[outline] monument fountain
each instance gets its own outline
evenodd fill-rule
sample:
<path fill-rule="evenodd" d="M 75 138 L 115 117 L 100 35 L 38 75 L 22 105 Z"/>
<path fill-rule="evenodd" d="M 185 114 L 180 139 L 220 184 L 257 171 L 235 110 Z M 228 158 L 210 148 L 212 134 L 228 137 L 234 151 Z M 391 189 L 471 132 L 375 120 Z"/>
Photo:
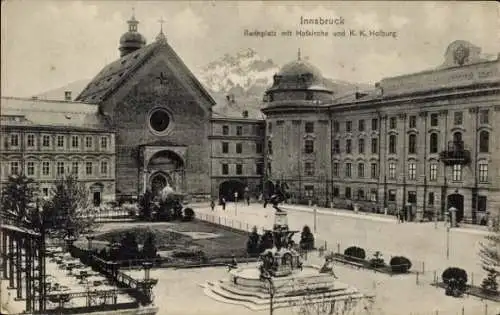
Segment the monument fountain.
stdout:
<path fill-rule="evenodd" d="M 354 288 L 337 280 L 331 265 L 332 261 L 326 257 L 324 267 L 304 264 L 299 253 L 293 246 L 292 236 L 299 231 L 289 230 L 287 213 L 277 206 L 284 198 L 273 194 L 270 200 L 276 210 L 274 218 L 274 224 L 271 233 L 273 237 L 273 248 L 266 250 L 260 254 L 258 266 L 233 267 L 229 269 L 229 279 L 204 283 L 204 291 L 206 295 L 218 301 L 228 303 L 241 305 L 255 311 L 270 309 L 285 308 L 299 305 L 305 301 L 310 304 L 319 303 L 334 303 L 340 301 L 363 299 L 364 295 Z"/>

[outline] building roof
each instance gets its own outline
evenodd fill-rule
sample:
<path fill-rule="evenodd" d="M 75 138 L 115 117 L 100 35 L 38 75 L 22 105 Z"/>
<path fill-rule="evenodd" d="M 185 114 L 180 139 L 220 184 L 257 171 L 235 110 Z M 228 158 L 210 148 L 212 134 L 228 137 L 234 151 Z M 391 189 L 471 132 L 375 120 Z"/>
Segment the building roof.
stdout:
<path fill-rule="evenodd" d="M 6 126 L 61 127 L 84 129 L 92 129 L 103 130 L 108 129 L 103 116 L 99 114 L 97 105 L 78 102 L 40 100 L 27 98 L 1 97 L 1 125 Z"/>
<path fill-rule="evenodd" d="M 213 105 L 216 103 L 210 94 L 205 89 L 164 38 L 160 38 L 154 42 L 141 48 L 118 59 L 105 66 L 94 78 L 79 95 L 76 100 L 88 103 L 99 104 L 103 102 L 115 91 L 123 84 L 148 60 L 161 48 L 165 48 L 169 58 L 182 68 L 182 71 L 186 73 L 193 84 L 209 101 Z"/>

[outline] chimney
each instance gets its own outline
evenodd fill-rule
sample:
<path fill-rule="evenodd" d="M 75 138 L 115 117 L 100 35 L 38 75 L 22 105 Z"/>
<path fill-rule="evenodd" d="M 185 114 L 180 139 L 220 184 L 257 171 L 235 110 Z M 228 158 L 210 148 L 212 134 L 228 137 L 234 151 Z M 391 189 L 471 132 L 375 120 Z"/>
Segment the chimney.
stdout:
<path fill-rule="evenodd" d="M 64 93 L 65 97 L 65 101 L 71 101 L 72 99 L 72 92 L 70 91 L 65 91 Z"/>

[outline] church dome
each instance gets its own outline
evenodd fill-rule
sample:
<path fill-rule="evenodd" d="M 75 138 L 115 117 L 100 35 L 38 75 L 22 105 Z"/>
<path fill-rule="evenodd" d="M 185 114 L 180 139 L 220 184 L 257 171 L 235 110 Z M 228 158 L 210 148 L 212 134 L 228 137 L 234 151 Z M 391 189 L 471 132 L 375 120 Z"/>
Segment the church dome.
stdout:
<path fill-rule="evenodd" d="M 120 39 L 120 44 L 119 48 L 121 57 L 122 57 L 128 54 L 145 46 L 146 40 L 144 36 L 138 32 L 137 27 L 139 23 L 135 18 L 135 16 L 131 16 L 133 17 L 127 22 L 129 25 L 129 31 L 122 35 Z"/>
<path fill-rule="evenodd" d="M 320 70 L 309 62 L 300 59 L 288 63 L 283 66 L 280 70 L 277 75 L 283 77 L 293 77 L 297 78 L 301 76 L 306 76 L 310 75 L 313 81 L 322 80 L 322 75 Z"/>

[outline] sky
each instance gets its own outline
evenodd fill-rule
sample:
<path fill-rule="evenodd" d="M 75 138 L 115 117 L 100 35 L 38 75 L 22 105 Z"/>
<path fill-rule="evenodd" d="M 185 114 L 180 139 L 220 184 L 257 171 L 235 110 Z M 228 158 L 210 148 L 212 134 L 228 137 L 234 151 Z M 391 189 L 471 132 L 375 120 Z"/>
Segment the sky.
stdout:
<path fill-rule="evenodd" d="M 138 29 L 150 43 L 160 31 L 160 19 L 166 20 L 162 27 L 170 44 L 195 75 L 207 64 L 227 54 L 233 54 L 247 48 L 254 48 L 262 58 L 271 58 L 278 66 L 297 58 L 298 49 L 329 78 L 354 82 L 374 84 L 383 78 L 426 70 L 440 65 L 447 46 L 456 39 L 466 40 L 482 48 L 483 53 L 495 56 L 500 52 L 498 32 L 499 26 L 499 5 L 494 2 L 361 2 L 219 1 L 92 1 L 2 0 L 1 23 L 1 91 L 3 96 L 29 96 L 64 86 L 70 82 L 93 78 L 103 66 L 119 57 L 118 45 L 120 36 L 128 29 L 126 22 L 134 12 L 140 23 Z M 366 30 L 397 32 L 397 37 L 314 37 L 280 36 L 281 31 L 290 30 L 294 33 L 298 29 L 319 31 Z M 344 25 L 300 25 L 301 16 L 308 18 L 331 17 L 344 19 Z M 263 31 L 277 31 L 278 37 L 256 37 L 244 36 L 244 29 Z"/>

